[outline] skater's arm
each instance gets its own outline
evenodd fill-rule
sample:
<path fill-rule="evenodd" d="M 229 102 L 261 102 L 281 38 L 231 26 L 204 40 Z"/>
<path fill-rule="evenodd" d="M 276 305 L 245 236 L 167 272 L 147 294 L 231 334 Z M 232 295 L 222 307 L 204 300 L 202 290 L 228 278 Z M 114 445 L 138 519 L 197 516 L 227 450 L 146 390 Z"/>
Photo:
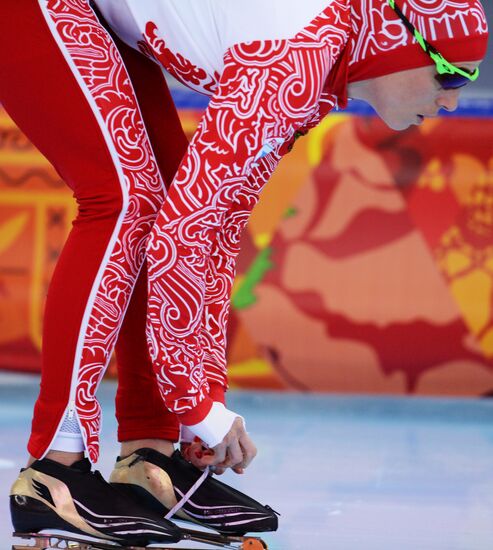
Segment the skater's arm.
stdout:
<path fill-rule="evenodd" d="M 278 154 L 283 147 L 317 110 L 323 82 L 312 79 L 311 55 L 303 59 L 278 45 L 283 54 L 282 62 L 276 57 L 268 64 L 261 56 L 258 64 L 252 61 L 252 45 L 235 47 L 225 59 L 225 65 L 218 90 L 212 99 L 179 169 L 149 241 L 148 256 L 151 260 L 149 270 L 149 325 L 154 357 L 157 361 L 158 377 L 169 409 L 176 412 L 180 421 L 214 450 L 214 455 L 204 460 L 211 465 L 247 466 L 255 456 L 256 450 L 240 419 L 211 398 L 202 364 L 201 330 L 205 288 L 196 282 L 204 280 L 209 257 L 216 239 L 236 198 L 262 159 Z M 186 289 L 188 294 L 184 296 L 182 289 Z"/>

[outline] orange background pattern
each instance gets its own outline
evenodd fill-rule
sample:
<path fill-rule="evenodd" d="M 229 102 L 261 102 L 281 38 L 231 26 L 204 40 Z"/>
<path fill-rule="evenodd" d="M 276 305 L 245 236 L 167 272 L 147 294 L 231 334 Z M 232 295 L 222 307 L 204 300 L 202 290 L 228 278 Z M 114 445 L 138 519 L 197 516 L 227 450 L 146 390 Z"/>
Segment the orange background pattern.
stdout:
<path fill-rule="evenodd" d="M 388 131 L 376 117 L 333 114 L 301 141 L 284 160 L 266 189 L 244 236 L 233 300 L 233 313 L 230 324 L 229 366 L 231 386 L 312 391 L 470 395 L 493 393 L 493 154 L 492 147 L 493 121 L 488 119 L 440 118 L 402 133 Z M 0 110 L 0 368 L 31 371 L 39 370 L 43 300 L 51 274 L 76 210 L 75 200 L 53 169 L 25 138 L 5 113 Z M 201 112 L 188 110 L 181 113 L 186 131 L 193 132 Z"/>

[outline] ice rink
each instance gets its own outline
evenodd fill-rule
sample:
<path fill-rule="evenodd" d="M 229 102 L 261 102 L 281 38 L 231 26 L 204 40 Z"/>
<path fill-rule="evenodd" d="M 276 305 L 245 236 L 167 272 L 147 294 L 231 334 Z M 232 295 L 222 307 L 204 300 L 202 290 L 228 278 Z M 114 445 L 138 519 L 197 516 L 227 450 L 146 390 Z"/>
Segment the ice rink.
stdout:
<path fill-rule="evenodd" d="M 225 480 L 281 513 L 279 532 L 264 536 L 271 550 L 491 550 L 493 546 L 493 401 L 458 399 L 416 399 L 238 392 L 230 392 L 230 407 L 246 417 L 248 428 L 259 448 L 259 456 L 244 477 L 229 475 Z M 0 449 L 0 475 L 3 491 L 0 507 L 0 550 L 9 550 L 12 543 L 8 506 L 8 491 L 17 471 L 25 462 L 25 445 L 39 378 L 4 374 L 0 375 L 0 415 L 2 442 Z M 104 382 L 98 394 L 104 410 L 102 457 L 97 467 L 108 476 L 118 449 L 114 436 L 116 429 L 113 411 L 114 382 Z"/>

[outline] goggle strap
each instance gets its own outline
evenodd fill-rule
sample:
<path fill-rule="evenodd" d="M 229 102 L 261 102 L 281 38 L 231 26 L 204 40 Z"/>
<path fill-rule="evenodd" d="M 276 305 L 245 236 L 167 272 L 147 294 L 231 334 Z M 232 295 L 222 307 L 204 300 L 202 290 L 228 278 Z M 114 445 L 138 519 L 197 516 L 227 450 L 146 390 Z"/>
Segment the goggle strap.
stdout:
<path fill-rule="evenodd" d="M 423 36 L 416 30 L 418 29 L 414 29 L 414 36 L 418 43 L 425 52 L 427 53 L 429 52 L 429 48 L 427 43 Z"/>
<path fill-rule="evenodd" d="M 414 37 L 422 49 L 428 54 L 429 49 L 429 45 L 423 36 L 410 21 L 406 18 L 404 14 L 400 8 L 395 2 L 395 0 L 389 0 L 390 5 L 398 15 L 401 21 L 407 29 Z"/>
<path fill-rule="evenodd" d="M 446 60 L 424 37 L 407 18 L 394 0 L 388 0 L 389 5 L 396 13 L 404 25 L 414 37 L 420 46 L 430 57 L 436 65 L 438 74 L 458 74 L 472 81 L 476 81 L 478 79 L 480 72 L 478 66 L 472 74 L 457 67 Z"/>

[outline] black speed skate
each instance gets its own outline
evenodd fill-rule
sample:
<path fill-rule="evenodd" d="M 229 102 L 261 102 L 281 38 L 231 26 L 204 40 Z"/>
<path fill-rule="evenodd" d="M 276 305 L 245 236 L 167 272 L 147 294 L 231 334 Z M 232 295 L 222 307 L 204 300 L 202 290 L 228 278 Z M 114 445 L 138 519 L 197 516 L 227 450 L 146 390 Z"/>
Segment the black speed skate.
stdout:
<path fill-rule="evenodd" d="M 264 532 L 277 530 L 278 524 L 277 515 L 270 507 L 262 505 L 253 499 L 210 476 L 205 477 L 203 472 L 184 459 L 179 451 L 175 451 L 171 458 L 152 449 L 140 449 L 127 458 L 118 460 L 110 478 L 110 483 L 138 498 L 139 502 L 163 516 L 194 522 L 214 530 L 224 535 L 241 535 L 252 532 Z"/>
<path fill-rule="evenodd" d="M 10 506 L 12 521 L 16 534 L 38 533 L 42 531 L 61 530 L 91 538 L 101 542 L 116 543 L 123 546 L 145 546 L 151 543 L 165 543 L 176 542 L 182 539 L 181 531 L 177 526 L 138 504 L 128 496 L 106 482 L 98 471 L 91 471 L 91 465 L 87 459 L 83 459 L 68 467 L 48 459 L 35 461 L 29 468 L 22 470 L 11 489 Z"/>

